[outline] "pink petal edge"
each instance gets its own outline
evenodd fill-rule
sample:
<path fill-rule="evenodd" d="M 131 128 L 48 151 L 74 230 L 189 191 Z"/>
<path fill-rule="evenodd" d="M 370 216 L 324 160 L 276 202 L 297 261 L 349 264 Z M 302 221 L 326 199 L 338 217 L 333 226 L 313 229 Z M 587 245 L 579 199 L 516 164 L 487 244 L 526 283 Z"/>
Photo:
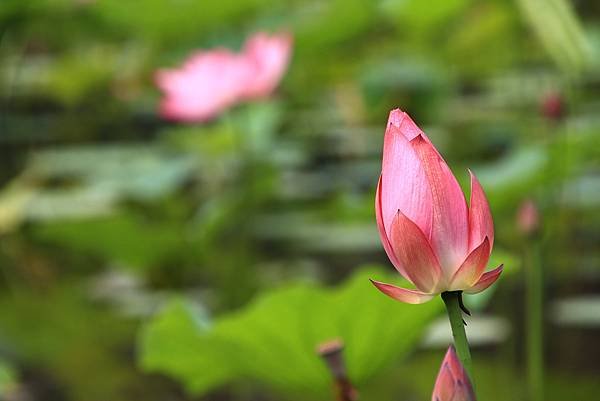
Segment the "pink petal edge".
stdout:
<path fill-rule="evenodd" d="M 388 121 L 388 126 L 393 125 L 397 127 L 409 141 L 420 135 L 429 143 L 431 144 L 431 141 L 421 128 L 413 121 L 409 114 L 398 108 L 397 108 L 390 111 Z"/>
<path fill-rule="evenodd" d="M 396 216 L 396 212 L 399 208 L 406 216 L 416 223 L 429 238 L 431 233 L 433 216 L 432 207 L 432 195 L 427 178 L 419 157 L 403 134 L 395 125 L 390 123 L 386 129 L 384 139 L 381 180 L 381 210 L 385 229 L 388 235 L 391 231 L 391 225 Z"/>
<path fill-rule="evenodd" d="M 399 210 L 391 228 L 390 242 L 394 253 L 410 279 L 419 290 L 429 293 L 435 290 L 442 278 L 442 270 L 438 260 L 425 235 L 417 225 Z"/>
<path fill-rule="evenodd" d="M 473 172 L 469 170 L 471 185 L 470 203 L 469 212 L 469 250 L 471 251 L 481 243 L 486 236 L 490 242 L 490 252 L 493 247 L 494 241 L 494 229 L 493 220 L 487 198 L 483 189 L 477 178 Z"/>
<path fill-rule="evenodd" d="M 396 300 L 402 302 L 412 304 L 421 304 L 426 302 L 432 299 L 436 294 L 429 294 L 416 290 L 407 289 L 384 283 L 370 279 L 371 283 L 379 290 L 383 293 Z"/>
<path fill-rule="evenodd" d="M 474 401 L 475 397 L 469 377 L 459 360 L 453 346 L 450 346 L 443 360 L 436 380 L 432 397 L 432 401 Z"/>
<path fill-rule="evenodd" d="M 456 384 L 451 369 L 448 364 L 445 358 L 441 366 L 436 379 L 432 396 L 432 401 L 453 401 L 456 390 Z"/>
<path fill-rule="evenodd" d="M 464 260 L 468 250 L 468 210 L 463 192 L 451 170 L 432 144 L 426 140 L 423 136 L 419 135 L 410 142 L 420 159 L 426 174 L 432 194 L 433 216 L 431 242 L 440 263 L 446 275 L 452 276 Z"/>
<path fill-rule="evenodd" d="M 503 265 L 501 265 L 496 268 L 483 274 L 477 283 L 472 287 L 464 290 L 465 293 L 471 294 L 475 294 L 483 291 L 492 285 L 499 277 L 503 270 Z"/>
<path fill-rule="evenodd" d="M 425 136 L 424 132 L 420 129 L 407 113 L 398 108 L 391 111 L 389 115 L 388 121 L 388 125 L 392 125 L 399 129 L 399 130 L 407 140 L 411 140 L 417 136 L 421 135 Z"/>
<path fill-rule="evenodd" d="M 406 272 L 394 253 L 388 236 L 386 232 L 383 220 L 381 206 L 381 179 L 382 181 L 381 174 L 376 188 L 375 204 L 376 218 L 378 230 L 382 244 L 387 255 L 389 259 L 398 272 L 412 283 Z"/>
<path fill-rule="evenodd" d="M 450 290 L 460 290 L 471 287 L 476 284 L 481 277 L 486 268 L 490 253 L 490 242 L 486 236 L 482 243 L 478 246 L 470 253 L 451 279 Z"/>

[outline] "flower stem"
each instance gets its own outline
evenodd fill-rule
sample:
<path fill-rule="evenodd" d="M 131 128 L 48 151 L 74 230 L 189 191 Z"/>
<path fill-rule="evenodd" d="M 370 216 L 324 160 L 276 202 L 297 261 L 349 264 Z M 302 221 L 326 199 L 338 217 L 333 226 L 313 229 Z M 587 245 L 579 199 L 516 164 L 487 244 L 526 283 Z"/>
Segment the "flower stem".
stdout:
<path fill-rule="evenodd" d="M 526 274 L 526 298 L 527 362 L 527 377 L 529 397 L 530 401 L 539 401 L 543 400 L 543 339 L 543 274 L 540 259 L 539 241 L 534 240 L 530 241 L 526 256 L 527 265 L 525 266 Z"/>
<path fill-rule="evenodd" d="M 448 291 L 441 294 L 441 295 L 446 307 L 452 331 L 456 352 L 462 364 L 470 378 L 473 384 L 474 380 L 472 373 L 472 367 L 471 356 L 464 323 L 462 316 L 461 303 L 462 291 Z"/>
<path fill-rule="evenodd" d="M 358 401 L 358 394 L 352 385 L 347 375 L 345 362 L 343 356 L 343 343 L 340 339 L 335 339 L 321 344 L 317 348 L 317 353 L 322 357 L 335 381 L 336 393 L 336 397 L 337 401 Z"/>

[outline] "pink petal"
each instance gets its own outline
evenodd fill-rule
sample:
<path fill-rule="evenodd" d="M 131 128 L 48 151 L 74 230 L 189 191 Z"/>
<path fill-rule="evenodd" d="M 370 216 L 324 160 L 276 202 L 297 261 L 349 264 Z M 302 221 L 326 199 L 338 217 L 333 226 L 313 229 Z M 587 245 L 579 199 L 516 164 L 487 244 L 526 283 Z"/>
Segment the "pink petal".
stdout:
<path fill-rule="evenodd" d="M 408 115 L 408 114 L 398 108 L 391 110 L 388 117 L 388 125 L 393 125 L 399 128 L 402 122 Z"/>
<path fill-rule="evenodd" d="M 503 265 L 501 265 L 494 269 L 483 274 L 477 283 L 470 288 L 464 290 L 465 293 L 474 294 L 478 293 L 483 291 L 493 284 L 499 277 L 503 270 Z"/>
<path fill-rule="evenodd" d="M 402 132 L 390 121 L 386 130 L 384 141 L 381 182 L 381 209 L 385 231 L 389 234 L 398 209 L 410 219 L 416 223 L 428 237 L 431 231 L 432 217 L 432 197 L 425 172 L 416 153 Z"/>
<path fill-rule="evenodd" d="M 469 215 L 469 250 L 471 251 L 483 241 L 483 238 L 487 237 L 490 242 L 490 252 L 493 247 L 494 239 L 494 230 L 493 221 L 488 202 L 482 187 L 474 174 L 469 170 L 471 182 L 471 189 Z"/>
<path fill-rule="evenodd" d="M 393 109 L 389 115 L 388 122 L 399 129 L 399 130 L 409 141 L 420 135 L 425 135 L 423 131 L 415 124 L 408 114 L 399 109 Z"/>
<path fill-rule="evenodd" d="M 394 266 L 398 271 L 401 275 L 408 279 L 406 272 L 395 255 L 392 248 L 389 238 L 386 232 L 382 217 L 381 196 L 381 181 L 382 179 L 380 175 L 376 191 L 375 202 L 376 217 L 378 229 L 383 246 L 388 257 Z"/>
<path fill-rule="evenodd" d="M 457 270 L 467 254 L 468 242 L 468 211 L 464 195 L 456 179 L 445 162 L 431 143 L 422 136 L 417 136 L 411 142 L 423 165 L 432 194 L 432 202 L 433 215 L 431 241 L 436 254 L 446 274 L 451 275 Z"/>
<path fill-rule="evenodd" d="M 464 379 L 466 376 L 466 372 L 463 367 L 461 362 L 459 359 L 454 346 L 449 346 L 446 354 L 444 358 L 443 363 L 448 367 L 453 378 Z"/>
<path fill-rule="evenodd" d="M 424 303 L 430 300 L 434 297 L 434 294 L 428 294 L 420 291 L 407 289 L 384 283 L 373 280 L 370 280 L 380 291 L 392 298 L 397 300 L 401 302 L 412 304 L 419 304 Z"/>
<path fill-rule="evenodd" d="M 259 98 L 267 96 L 272 93 L 279 83 L 283 76 L 289 63 L 291 53 L 292 41 L 291 34 L 283 33 L 270 36 L 260 31 L 249 38 L 244 47 L 243 54 L 252 65 L 253 69 L 253 73 L 242 89 L 242 95 L 246 98 Z"/>
<path fill-rule="evenodd" d="M 486 236 L 481 244 L 470 253 L 454 275 L 451 282 L 450 290 L 462 290 L 473 286 L 480 278 L 485 270 L 490 254 L 490 243 Z"/>
<path fill-rule="evenodd" d="M 398 211 L 396 218 L 392 224 L 390 236 L 390 241 L 394 253 L 406 272 L 407 276 L 415 285 L 420 290 L 428 293 L 434 290 L 442 277 L 442 272 L 437 259 L 426 237 L 418 226 L 400 211 Z"/>
<path fill-rule="evenodd" d="M 248 62 L 242 57 L 226 49 L 213 49 L 215 50 L 197 52 L 193 54 L 178 68 L 158 71 L 155 76 L 156 84 L 164 94 L 160 107 L 161 114 L 166 118 L 188 122 L 203 122 L 215 117 L 240 100 L 241 93 L 240 89 L 250 76 L 251 72 Z"/>
<path fill-rule="evenodd" d="M 432 401 L 454 401 L 455 387 L 455 382 L 452 374 L 447 362 L 444 361 L 441 367 L 436 380 L 434 387 L 434 391 L 432 397 Z"/>
<path fill-rule="evenodd" d="M 445 356 L 436 380 L 432 397 L 432 401 L 476 401 L 470 380 L 464 368 L 460 362 L 454 348 L 450 346 Z"/>
<path fill-rule="evenodd" d="M 408 114 L 400 109 L 395 109 L 390 112 L 388 120 L 388 125 L 390 123 L 398 128 L 406 138 L 410 141 L 420 135 L 429 143 L 431 144 L 431 142 L 427 135 L 421 130 L 411 118 Z M 432 145 L 437 153 L 437 149 Z"/>
<path fill-rule="evenodd" d="M 466 382 L 458 381 L 455 385 L 455 392 L 454 396 L 453 401 L 474 401 L 476 400 L 472 386 L 470 382 L 464 383 Z"/>

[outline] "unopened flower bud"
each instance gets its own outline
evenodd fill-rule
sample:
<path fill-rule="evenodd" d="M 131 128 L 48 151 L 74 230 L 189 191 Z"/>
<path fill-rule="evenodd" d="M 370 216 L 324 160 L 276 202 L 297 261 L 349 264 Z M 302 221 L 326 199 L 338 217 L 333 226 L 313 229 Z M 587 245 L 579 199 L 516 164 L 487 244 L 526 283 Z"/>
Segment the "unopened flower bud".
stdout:
<path fill-rule="evenodd" d="M 557 92 L 546 94 L 542 100 L 541 111 L 543 116 L 550 120 L 557 121 L 562 120 L 566 113 L 566 106 L 562 95 Z"/>
<path fill-rule="evenodd" d="M 520 231 L 524 234 L 528 236 L 535 235 L 539 230 L 540 225 L 540 221 L 539 212 L 537 207 L 533 200 L 527 199 L 521 203 L 517 213 L 517 225 Z"/>

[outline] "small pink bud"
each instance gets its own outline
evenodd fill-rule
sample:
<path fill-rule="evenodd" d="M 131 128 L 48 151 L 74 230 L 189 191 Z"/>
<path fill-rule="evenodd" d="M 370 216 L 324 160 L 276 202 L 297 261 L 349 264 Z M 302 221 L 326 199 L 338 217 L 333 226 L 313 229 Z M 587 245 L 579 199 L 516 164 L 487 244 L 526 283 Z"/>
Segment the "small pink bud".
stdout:
<path fill-rule="evenodd" d="M 521 203 L 517 213 L 517 225 L 519 229 L 523 234 L 527 235 L 531 235 L 535 234 L 539 230 L 540 222 L 539 212 L 537 207 L 533 200 L 527 199 Z"/>
<path fill-rule="evenodd" d="M 464 368 L 460 362 L 453 347 L 450 346 L 443 361 L 436 380 L 432 396 L 432 401 L 476 401 L 470 380 Z"/>
<path fill-rule="evenodd" d="M 550 120 L 556 121 L 560 120 L 565 116 L 566 112 L 566 106 L 563 98 L 561 94 L 557 92 L 553 92 L 548 94 L 543 98 L 541 106 L 541 111 L 543 116 Z"/>

